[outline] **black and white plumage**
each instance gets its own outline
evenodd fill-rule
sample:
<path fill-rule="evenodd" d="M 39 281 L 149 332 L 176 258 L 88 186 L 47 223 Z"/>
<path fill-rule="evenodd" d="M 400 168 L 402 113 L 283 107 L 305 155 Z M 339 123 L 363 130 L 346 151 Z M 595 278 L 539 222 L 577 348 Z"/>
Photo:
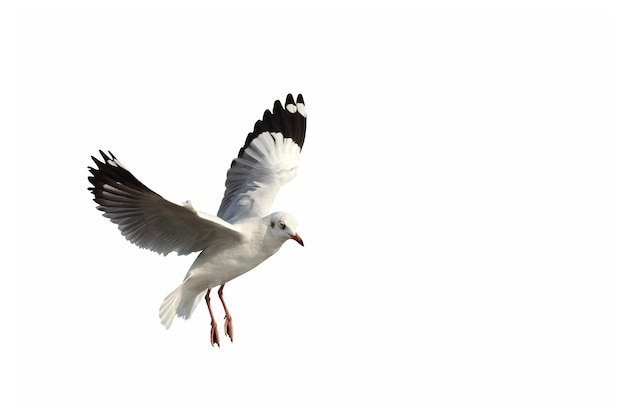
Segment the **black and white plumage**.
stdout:
<path fill-rule="evenodd" d="M 277 100 L 272 111 L 266 110 L 262 119 L 257 122 L 227 173 L 226 188 L 217 216 L 198 212 L 189 201 L 179 202 L 162 197 L 146 186 L 125 168 L 113 154 L 100 151 L 102 161 L 92 156 L 97 168 L 89 167 L 91 188 L 98 209 L 115 224 L 126 239 L 140 247 L 162 254 L 173 252 L 183 255 L 201 251 L 189 270 L 182 284 L 166 297 L 160 309 L 161 321 L 168 329 L 176 315 L 188 320 L 201 298 L 205 298 L 212 319 L 211 342 L 219 344 L 219 338 L 209 299 L 210 289 L 220 285 L 218 293 L 226 312 L 225 332 L 232 339 L 232 320 L 224 302 L 222 293 L 224 284 L 252 269 L 278 251 L 285 241 L 292 239 L 303 245 L 302 240 L 296 231 L 296 221 L 290 214 L 282 212 L 268 213 L 281 186 L 295 177 L 300 153 L 304 142 L 306 127 L 306 108 L 301 94 L 296 101 L 288 94 L 284 108 Z"/>

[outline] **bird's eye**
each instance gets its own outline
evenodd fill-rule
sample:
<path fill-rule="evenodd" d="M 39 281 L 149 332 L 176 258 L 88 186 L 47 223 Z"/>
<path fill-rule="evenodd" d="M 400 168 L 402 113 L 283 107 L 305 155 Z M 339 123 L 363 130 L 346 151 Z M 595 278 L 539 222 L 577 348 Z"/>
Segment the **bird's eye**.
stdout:
<path fill-rule="evenodd" d="M 279 221 L 279 225 L 280 229 L 285 229 L 286 226 L 284 222 L 283 221 Z"/>

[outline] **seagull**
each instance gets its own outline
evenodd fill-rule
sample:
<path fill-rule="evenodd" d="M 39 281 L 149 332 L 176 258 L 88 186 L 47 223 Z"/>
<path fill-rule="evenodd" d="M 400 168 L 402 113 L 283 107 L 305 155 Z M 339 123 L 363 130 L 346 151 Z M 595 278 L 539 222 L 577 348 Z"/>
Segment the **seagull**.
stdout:
<path fill-rule="evenodd" d="M 220 286 L 217 292 L 225 313 L 224 333 L 233 341 L 233 324 L 231 315 L 224 301 L 223 290 L 227 282 L 251 270 L 276 253 L 286 241 L 293 240 L 304 246 L 303 240 L 296 231 L 296 220 L 292 215 L 281 211 L 270 213 L 270 208 L 280 188 L 296 176 L 298 159 L 304 142 L 306 127 L 306 107 L 301 94 L 295 101 L 290 93 L 286 98 L 284 107 L 276 100 L 272 111 L 266 109 L 261 120 L 257 121 L 227 173 L 224 196 L 216 216 L 197 211 L 188 200 L 181 202 L 162 197 L 141 182 L 110 152 L 99 151 L 103 161 L 91 156 L 97 168 L 87 167 L 91 174 L 88 178 L 97 208 L 107 218 L 116 225 L 126 239 L 137 246 L 165 255 L 172 252 L 182 255 L 200 252 L 188 271 L 182 283 L 167 296 L 160 307 L 160 321 L 168 330 L 175 316 L 188 320 L 204 297 L 211 319 L 210 343 L 220 347 L 219 334 L 210 301 L 211 289 Z"/>

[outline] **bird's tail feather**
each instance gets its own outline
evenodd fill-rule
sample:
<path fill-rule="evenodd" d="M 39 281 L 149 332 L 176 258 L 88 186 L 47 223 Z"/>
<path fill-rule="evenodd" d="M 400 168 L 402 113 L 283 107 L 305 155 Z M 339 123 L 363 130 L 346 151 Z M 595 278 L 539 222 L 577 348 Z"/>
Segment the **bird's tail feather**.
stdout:
<path fill-rule="evenodd" d="M 205 291 L 200 292 L 199 294 L 186 288 L 184 282 L 168 295 L 160 306 L 159 314 L 162 324 L 169 330 L 173 320 L 176 315 L 186 320 L 189 319 L 194 310 L 203 297 Z"/>
<path fill-rule="evenodd" d="M 159 314 L 162 323 L 168 330 L 171 325 L 174 318 L 182 297 L 183 285 L 182 284 L 178 287 L 167 296 L 163 302 L 160 307 Z"/>

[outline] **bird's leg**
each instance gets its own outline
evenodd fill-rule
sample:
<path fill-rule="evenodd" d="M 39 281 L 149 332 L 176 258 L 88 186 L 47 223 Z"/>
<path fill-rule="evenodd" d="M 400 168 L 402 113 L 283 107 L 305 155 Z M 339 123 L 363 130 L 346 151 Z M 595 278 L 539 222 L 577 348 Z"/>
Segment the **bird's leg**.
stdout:
<path fill-rule="evenodd" d="M 216 323 L 214 318 L 210 304 L 210 293 L 211 289 L 209 288 L 205 296 L 205 300 L 210 314 L 211 320 L 211 327 L 210 340 L 212 347 L 215 343 L 216 344 L 220 347 L 219 336 Z"/>
<path fill-rule="evenodd" d="M 224 329 L 225 333 L 231 340 L 232 343 L 233 339 L 233 331 L 232 318 L 227 308 L 223 298 L 223 289 L 225 284 L 222 284 L 219 289 L 218 292 L 219 297 L 222 303 L 225 313 L 225 320 Z"/>

